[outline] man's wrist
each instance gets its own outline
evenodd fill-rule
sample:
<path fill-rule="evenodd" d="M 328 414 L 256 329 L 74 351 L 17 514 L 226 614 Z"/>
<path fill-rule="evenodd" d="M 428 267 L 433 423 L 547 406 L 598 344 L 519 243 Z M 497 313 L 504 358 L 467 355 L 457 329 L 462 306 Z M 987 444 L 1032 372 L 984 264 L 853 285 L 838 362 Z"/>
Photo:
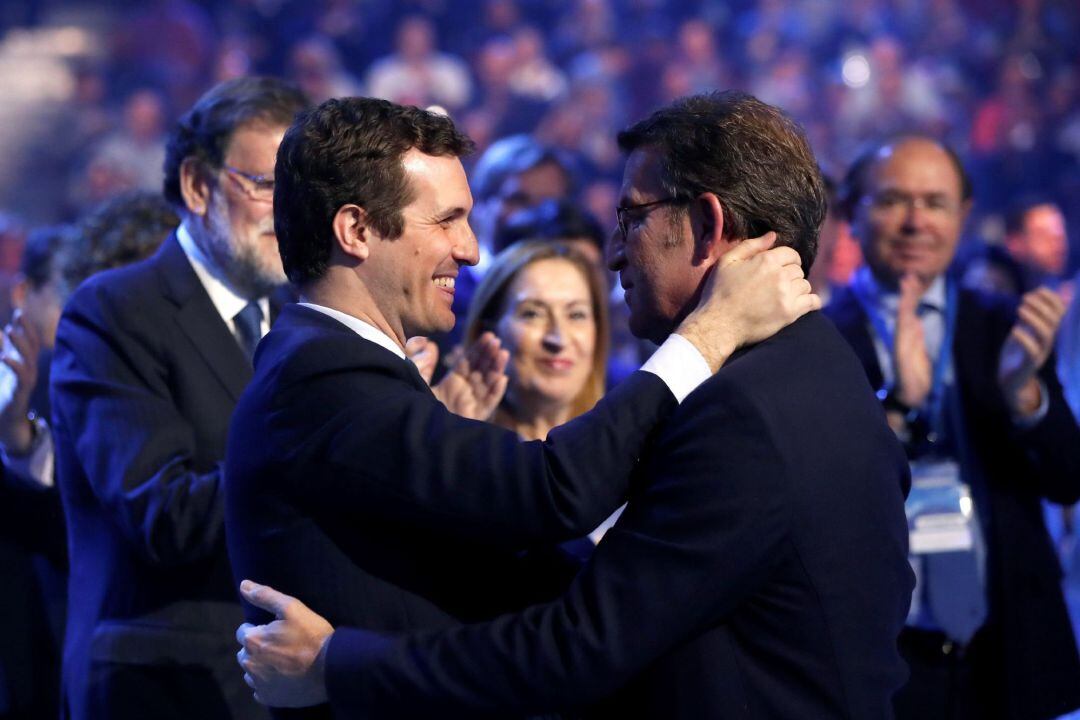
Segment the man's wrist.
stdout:
<path fill-rule="evenodd" d="M 1020 421 L 1034 417 L 1043 404 L 1042 386 L 1037 378 L 1033 377 L 1012 392 L 1006 392 L 1006 400 L 1013 417 Z"/>
<path fill-rule="evenodd" d="M 687 320 L 676 329 L 675 333 L 694 345 L 709 366 L 712 373 L 717 372 L 739 345 L 721 328 L 708 328 L 693 320 Z"/>
<path fill-rule="evenodd" d="M 0 451 L 10 457 L 24 457 L 31 454 L 44 429 L 40 426 L 43 421 L 32 411 L 19 419 L 10 433 L 5 433 L 0 440 Z"/>

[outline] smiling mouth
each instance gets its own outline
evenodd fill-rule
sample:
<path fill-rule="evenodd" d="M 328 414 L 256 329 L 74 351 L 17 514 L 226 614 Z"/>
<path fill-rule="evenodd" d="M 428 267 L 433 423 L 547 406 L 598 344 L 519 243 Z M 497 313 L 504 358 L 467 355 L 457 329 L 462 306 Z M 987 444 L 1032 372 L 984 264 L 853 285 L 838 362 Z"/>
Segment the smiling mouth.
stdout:
<path fill-rule="evenodd" d="M 575 363 L 573 360 L 564 358 L 553 358 L 541 360 L 541 364 L 553 371 L 560 373 L 566 372 L 574 368 Z"/>
<path fill-rule="evenodd" d="M 433 278 L 433 282 L 436 287 L 453 292 L 456 284 L 456 278 L 445 276 Z"/>

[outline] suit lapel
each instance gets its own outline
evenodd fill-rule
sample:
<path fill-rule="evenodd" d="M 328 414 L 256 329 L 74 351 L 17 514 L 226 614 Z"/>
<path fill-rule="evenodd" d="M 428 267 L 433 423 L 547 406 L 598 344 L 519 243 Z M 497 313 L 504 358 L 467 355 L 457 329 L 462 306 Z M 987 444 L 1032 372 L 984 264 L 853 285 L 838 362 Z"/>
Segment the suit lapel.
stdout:
<path fill-rule="evenodd" d="M 868 328 L 868 319 L 850 287 L 842 289 L 828 309 L 827 315 L 831 318 L 838 329 L 848 342 L 864 367 L 871 385 L 875 389 L 880 388 L 884 381 L 876 350 Z"/>
<path fill-rule="evenodd" d="M 203 358 L 212 374 L 216 376 L 233 399 L 237 401 L 253 375 L 251 366 L 196 275 L 174 234 L 163 245 L 157 259 L 165 293 L 177 306 L 176 321 L 181 332 L 190 339 L 199 355 Z"/>

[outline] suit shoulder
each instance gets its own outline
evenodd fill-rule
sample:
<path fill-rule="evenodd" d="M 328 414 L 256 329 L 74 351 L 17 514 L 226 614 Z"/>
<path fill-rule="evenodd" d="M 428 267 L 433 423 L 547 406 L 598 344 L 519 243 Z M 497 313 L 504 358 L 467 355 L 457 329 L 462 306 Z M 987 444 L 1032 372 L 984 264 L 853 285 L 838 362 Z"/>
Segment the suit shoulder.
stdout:
<path fill-rule="evenodd" d="M 145 314 L 148 303 L 152 305 L 163 299 L 160 273 L 152 257 L 133 264 L 103 271 L 92 276 L 79 285 L 65 306 L 65 312 L 80 312 L 96 314 L 110 311 L 118 313 Z"/>

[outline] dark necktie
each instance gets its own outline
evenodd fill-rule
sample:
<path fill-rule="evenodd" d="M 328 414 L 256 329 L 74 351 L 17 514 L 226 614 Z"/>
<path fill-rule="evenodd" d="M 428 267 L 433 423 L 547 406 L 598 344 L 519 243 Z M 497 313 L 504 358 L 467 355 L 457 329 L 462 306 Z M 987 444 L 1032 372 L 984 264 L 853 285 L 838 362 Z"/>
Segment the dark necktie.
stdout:
<path fill-rule="evenodd" d="M 255 349 L 261 337 L 261 325 L 263 318 L 263 312 L 257 301 L 251 301 L 238 313 L 234 316 L 237 338 L 241 348 L 249 360 L 253 360 Z"/>

